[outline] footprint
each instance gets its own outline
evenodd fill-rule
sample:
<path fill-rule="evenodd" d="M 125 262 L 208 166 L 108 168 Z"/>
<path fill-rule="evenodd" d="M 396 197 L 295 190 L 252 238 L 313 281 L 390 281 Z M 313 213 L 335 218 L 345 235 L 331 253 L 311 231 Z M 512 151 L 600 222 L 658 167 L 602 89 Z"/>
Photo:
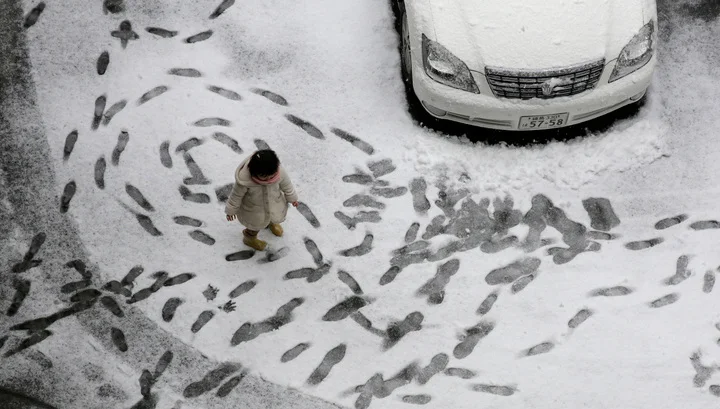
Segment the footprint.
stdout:
<path fill-rule="evenodd" d="M 210 117 L 206 118 L 203 118 L 194 122 L 193 125 L 200 127 L 221 126 L 228 127 L 232 125 L 230 121 L 226 119 L 217 117 Z"/>
<path fill-rule="evenodd" d="M 163 286 L 168 287 L 182 284 L 196 277 L 196 275 L 192 273 L 183 273 L 176 276 L 172 277 L 171 277 L 164 281 Z"/>
<path fill-rule="evenodd" d="M 217 8 L 210 14 L 209 19 L 214 19 L 218 17 L 222 14 L 230 7 L 235 3 L 235 0 L 223 0 Z"/>
<path fill-rule="evenodd" d="M 515 294 L 521 291 L 530 283 L 535 279 L 536 274 L 532 274 L 524 276 L 523 276 L 514 281 L 511 286 L 511 294 Z"/>
<path fill-rule="evenodd" d="M 480 315 L 484 315 L 490 312 L 491 309 L 494 305 L 497 300 L 499 294 L 497 290 L 490 293 L 481 303 L 476 312 L 476 314 Z"/>
<path fill-rule="evenodd" d="M 381 284 L 379 285 L 385 285 L 391 283 L 397 276 L 400 272 L 401 271 L 400 267 L 396 266 L 392 266 L 386 271 L 380 279 L 379 283 Z"/>
<path fill-rule="evenodd" d="M 130 269 L 128 273 L 121 281 L 121 285 L 125 286 L 129 286 L 132 288 L 134 285 L 134 281 L 144 272 L 144 268 L 140 265 L 136 265 Z"/>
<path fill-rule="evenodd" d="M 157 380 L 164 372 L 168 366 L 169 366 L 173 359 L 174 355 L 171 350 L 166 350 L 163 354 L 159 359 L 156 365 L 154 373 L 152 375 L 152 380 Z"/>
<path fill-rule="evenodd" d="M 12 284 L 15 290 L 15 293 L 6 314 L 11 317 L 15 315 L 18 312 L 31 289 L 31 285 L 30 281 L 24 280 L 13 280 Z"/>
<path fill-rule="evenodd" d="M 121 100 L 113 105 L 105 111 L 102 122 L 103 126 L 107 126 L 112 119 L 116 115 L 123 109 L 126 107 L 128 100 Z"/>
<path fill-rule="evenodd" d="M 686 221 L 690 217 L 686 214 L 680 214 L 675 216 L 659 220 L 654 226 L 656 230 L 661 230 L 669 228 Z"/>
<path fill-rule="evenodd" d="M 569 320 L 567 325 L 570 329 L 574 329 L 584 322 L 594 314 L 592 310 L 584 308 L 579 311 Z"/>
<path fill-rule="evenodd" d="M 616 234 L 614 234 L 598 231 L 588 231 L 586 234 L 586 238 L 594 240 L 613 240 L 619 238 L 620 236 Z"/>
<path fill-rule="evenodd" d="M 185 388 L 182 395 L 186 398 L 195 398 L 208 392 L 221 385 L 224 380 L 231 375 L 241 369 L 241 364 L 222 363 L 218 368 L 212 370 L 205 375 L 202 380 L 192 383 Z"/>
<path fill-rule="evenodd" d="M 169 70 L 168 69 L 168 74 L 172 75 L 179 76 L 194 78 L 198 78 L 202 76 L 202 73 L 196 69 L 190 68 L 173 68 Z"/>
<path fill-rule="evenodd" d="M 146 31 L 151 34 L 164 38 L 170 38 L 174 37 L 179 33 L 176 31 L 174 31 L 156 27 L 146 27 Z"/>
<path fill-rule="evenodd" d="M 127 131 L 121 131 L 118 137 L 117 143 L 112 153 L 111 159 L 111 163 L 115 166 L 119 165 L 120 158 L 126 147 L 129 141 L 129 135 Z"/>
<path fill-rule="evenodd" d="M 151 212 L 155 210 L 154 208 L 147 200 L 143 195 L 138 188 L 126 182 L 126 193 L 140 206 L 144 209 Z"/>
<path fill-rule="evenodd" d="M 691 224 L 690 227 L 691 229 L 696 230 L 719 229 L 720 227 L 720 222 L 719 222 L 715 220 L 707 220 L 705 221 L 698 221 Z"/>
<path fill-rule="evenodd" d="M 66 213 L 69 209 L 70 203 L 74 196 L 77 190 L 77 186 L 75 181 L 69 181 L 65 186 L 62 194 L 60 200 L 60 213 Z"/>
<path fill-rule="evenodd" d="M 712 385 L 709 387 L 709 391 L 713 396 L 720 397 L 720 385 Z"/>
<path fill-rule="evenodd" d="M 509 386 L 505 386 L 485 384 L 476 384 L 471 387 L 472 391 L 488 393 L 501 396 L 511 396 L 517 391 L 516 388 Z"/>
<path fill-rule="evenodd" d="M 349 207 L 368 207 L 378 209 L 383 209 L 386 207 L 384 203 L 377 201 L 368 195 L 362 194 L 355 194 L 350 198 L 344 201 L 342 206 Z"/>
<path fill-rule="evenodd" d="M 643 250 L 648 248 L 653 247 L 663 242 L 665 240 L 659 237 L 658 238 L 648 239 L 650 240 L 636 241 L 630 242 L 625 244 L 625 247 L 630 250 L 636 251 L 639 250 Z"/>
<path fill-rule="evenodd" d="M 219 187 L 215 189 L 215 191 L 216 197 L 219 203 L 226 203 L 231 193 L 235 183 L 229 183 L 227 184 Z"/>
<path fill-rule="evenodd" d="M 405 243 L 409 243 L 408 244 L 413 242 L 417 239 L 417 235 L 419 231 L 420 225 L 419 223 L 415 222 L 413 222 L 406 232 L 404 238 Z"/>
<path fill-rule="evenodd" d="M 192 137 L 178 145 L 175 150 L 176 153 L 180 153 L 185 154 L 191 149 L 200 146 L 204 143 L 204 139 L 201 139 L 196 137 Z"/>
<path fill-rule="evenodd" d="M 37 21 L 39 17 L 45 8 L 46 7 L 45 3 L 41 1 L 26 15 L 23 25 L 25 29 L 32 27 Z"/>
<path fill-rule="evenodd" d="M 323 265 L 323 256 L 319 249 L 317 245 L 312 239 L 306 237 L 303 239 L 306 250 L 309 252 L 317 266 L 319 267 Z"/>
<path fill-rule="evenodd" d="M 652 301 L 648 305 L 652 308 L 660 308 L 674 303 L 679 300 L 679 293 L 671 293 Z"/>
<path fill-rule="evenodd" d="M 184 40 L 185 43 L 191 44 L 207 40 L 208 39 L 212 36 L 213 32 L 212 30 L 209 30 L 196 34 L 189 37 Z"/>
<path fill-rule="evenodd" d="M 49 369 L 53 367 L 52 361 L 43 353 L 37 350 L 30 350 L 26 353 L 26 357 L 33 361 L 39 365 L 44 369 Z"/>
<path fill-rule="evenodd" d="M 431 378 L 441 372 L 445 369 L 449 362 L 449 356 L 444 353 L 439 353 L 432 358 L 429 364 L 425 367 L 419 370 L 416 378 L 418 383 L 422 385 L 426 384 Z"/>
<path fill-rule="evenodd" d="M 126 301 L 127 304 L 131 304 L 139 302 L 144 300 L 150 297 L 154 292 L 151 288 L 145 288 L 138 291 L 132 295 L 128 301 Z"/>
<path fill-rule="evenodd" d="M 321 131 L 315 126 L 309 122 L 290 114 L 286 114 L 285 116 L 288 121 L 299 127 L 311 136 L 317 139 L 325 139 L 325 137 Z"/>
<path fill-rule="evenodd" d="M 247 374 L 246 372 L 243 372 L 239 375 L 231 378 L 225 383 L 219 387 L 216 393 L 217 397 L 223 398 L 227 396 L 237 387 Z"/>
<path fill-rule="evenodd" d="M 345 131 L 338 128 L 331 128 L 331 132 L 345 141 L 351 143 L 355 147 L 360 150 L 369 155 L 374 155 L 374 148 L 370 144 L 351 134 Z"/>
<path fill-rule="evenodd" d="M 124 318 L 124 313 L 117 302 L 116 302 L 114 298 L 108 296 L 104 296 L 100 298 L 100 303 L 109 311 L 114 315 L 120 318 Z"/>
<path fill-rule="evenodd" d="M 463 359 L 470 355 L 481 339 L 488 335 L 494 328 L 494 323 L 490 322 L 481 322 L 473 327 L 466 330 L 465 338 L 453 349 L 453 354 L 456 359 Z"/>
<path fill-rule="evenodd" d="M 160 148 L 160 158 L 161 164 L 165 167 L 169 169 L 172 168 L 172 159 L 169 152 L 169 146 L 170 142 L 169 141 L 165 141 L 161 143 Z"/>
<path fill-rule="evenodd" d="M 68 134 L 65 141 L 63 152 L 63 161 L 67 161 L 69 158 L 73 150 L 75 145 L 78 138 L 78 131 L 75 129 Z"/>
<path fill-rule="evenodd" d="M 424 394 L 418 394 L 414 395 L 403 395 L 401 399 L 404 403 L 414 404 L 419 405 L 424 405 L 430 402 L 431 400 L 432 399 L 430 395 Z"/>
<path fill-rule="evenodd" d="M 318 367 L 313 372 L 306 382 L 310 385 L 318 385 L 328 376 L 335 365 L 342 361 L 345 356 L 346 350 L 346 344 L 340 344 L 328 352 L 323 359 Z"/>
<path fill-rule="evenodd" d="M 396 188 L 372 188 L 371 191 L 372 194 L 385 198 L 396 198 L 405 195 L 409 190 L 405 187 L 398 187 Z"/>
<path fill-rule="evenodd" d="M 94 105 L 94 113 L 93 120 L 91 126 L 91 130 L 97 130 L 101 122 L 103 114 L 107 101 L 107 96 L 103 94 L 102 96 L 97 97 Z"/>
<path fill-rule="evenodd" d="M 132 292 L 127 288 L 123 287 L 121 283 L 115 280 L 111 280 L 103 285 L 101 289 L 108 292 L 118 295 L 120 295 L 126 298 L 130 298 L 132 296 Z"/>
<path fill-rule="evenodd" d="M 281 357 L 281 362 L 286 363 L 291 361 L 297 358 L 301 354 L 312 346 L 308 343 L 300 343 L 284 353 Z"/>
<path fill-rule="evenodd" d="M 703 280 L 703 292 L 705 293 L 709 293 L 712 291 L 715 284 L 715 280 L 716 280 L 714 271 L 710 270 L 708 270 L 705 274 Z"/>
<path fill-rule="evenodd" d="M 492 270 L 485 278 L 486 282 L 490 285 L 509 284 L 516 280 L 522 276 L 529 275 L 535 273 L 541 264 L 541 260 L 539 258 L 527 257 L 518 260 L 504 267 Z"/>
<path fill-rule="evenodd" d="M 339 321 L 346 318 L 360 309 L 367 305 L 367 302 L 361 297 L 354 295 L 342 301 L 330 309 L 322 318 L 323 321 Z"/>
<path fill-rule="evenodd" d="M 104 75 L 106 71 L 108 66 L 109 66 L 110 58 L 108 51 L 103 51 L 98 58 L 96 64 L 96 69 L 98 74 L 100 75 Z"/>
<path fill-rule="evenodd" d="M 555 346 L 553 342 L 543 342 L 528 349 L 522 352 L 521 355 L 526 356 L 531 356 L 538 355 L 550 352 Z"/>
<path fill-rule="evenodd" d="M 364 185 L 368 185 L 372 184 L 374 180 L 372 176 L 362 173 L 352 174 L 343 176 L 342 179 L 343 182 Z"/>
<path fill-rule="evenodd" d="M 182 299 L 173 297 L 168 300 L 164 305 L 162 309 L 162 319 L 166 322 L 170 322 L 173 318 L 178 307 L 184 302 Z"/>
<path fill-rule="evenodd" d="M 445 375 L 449 376 L 458 377 L 462 379 L 470 379 L 476 376 L 476 373 L 470 370 L 462 368 L 447 368 L 444 372 Z"/>
<path fill-rule="evenodd" d="M 267 142 L 261 139 L 254 139 L 254 143 L 256 146 L 257 150 L 267 150 L 271 149 Z"/>
<path fill-rule="evenodd" d="M 229 293 L 229 298 L 234 299 L 252 290 L 257 285 L 257 281 L 253 280 L 249 280 L 244 282 L 239 285 Z"/>
<path fill-rule="evenodd" d="M 128 345 L 123 331 L 115 327 L 111 327 L 111 339 L 114 345 L 122 352 L 128 352 Z"/>
<path fill-rule="evenodd" d="M 353 217 L 348 216 L 342 212 L 336 211 L 334 214 L 335 217 L 350 230 L 354 230 L 359 223 L 378 223 L 382 221 L 379 212 L 375 211 L 360 211 Z"/>
<path fill-rule="evenodd" d="M 676 271 L 674 275 L 662 281 L 664 285 L 675 285 L 679 284 L 689 278 L 692 273 L 687 267 L 689 263 L 689 255 L 681 255 L 676 262 Z"/>
<path fill-rule="evenodd" d="M 138 106 L 144 104 L 157 97 L 163 94 L 169 90 L 168 86 L 161 85 L 163 86 L 157 86 L 143 94 L 138 100 L 137 103 Z"/>
<path fill-rule="evenodd" d="M 608 231 L 620 224 L 620 220 L 615 213 L 610 202 L 607 198 L 589 198 L 582 201 L 583 206 L 591 219 L 591 228 L 602 231 Z"/>
<path fill-rule="evenodd" d="M 207 88 L 210 91 L 219 95 L 223 97 L 234 101 L 238 101 L 242 100 L 241 95 L 231 90 L 216 86 L 212 85 L 208 85 Z"/>
<path fill-rule="evenodd" d="M 156 237 L 158 236 L 162 236 L 162 232 L 159 231 L 155 226 L 151 218 L 143 214 L 135 213 L 135 217 L 142 228 L 152 236 Z"/>
<path fill-rule="evenodd" d="M 230 254 L 225 257 L 226 261 L 242 261 L 250 259 L 255 255 L 255 251 L 253 250 L 241 250 L 241 251 L 234 253 Z"/>
<path fill-rule="evenodd" d="M 413 203 L 413 207 L 416 212 L 421 214 L 427 212 L 431 206 L 429 201 L 426 195 L 427 188 L 427 184 L 424 178 L 416 178 L 411 181 L 409 188 L 412 196 Z"/>
<path fill-rule="evenodd" d="M 616 287 L 611 287 L 596 289 L 589 293 L 590 296 L 602 296 L 606 297 L 623 296 L 633 293 L 633 289 L 623 286 L 614 286 Z"/>
<path fill-rule="evenodd" d="M 339 280 L 349 287 L 354 294 L 362 296 L 363 292 L 360 286 L 354 278 L 348 273 L 342 270 L 338 270 L 338 276 Z"/>
<path fill-rule="evenodd" d="M 215 312 L 211 310 L 206 310 L 201 313 L 191 327 L 191 332 L 195 333 L 199 332 L 214 316 Z"/>
<path fill-rule="evenodd" d="M 36 345 L 45 340 L 53 334 L 50 330 L 42 329 L 41 330 L 35 331 L 28 337 L 24 339 L 12 349 L 7 351 L 4 355 L 6 358 L 11 356 L 24 350 L 32 346 Z"/>
<path fill-rule="evenodd" d="M 215 244 L 216 240 L 210 236 L 206 233 L 200 230 L 194 230 L 190 232 L 189 231 L 189 236 L 193 239 L 206 245 L 211 246 Z"/>
<path fill-rule="evenodd" d="M 276 104 L 283 106 L 287 106 L 288 104 L 287 100 L 283 97 L 277 94 L 270 91 L 257 88 L 253 88 L 255 89 L 251 89 L 251 92 L 255 93 L 264 97 Z"/>
<path fill-rule="evenodd" d="M 384 159 L 368 163 L 368 167 L 373 174 L 374 178 L 379 178 L 386 175 L 391 173 L 396 170 L 396 168 L 391 159 Z"/>
<path fill-rule="evenodd" d="M 386 332 L 386 338 L 383 347 L 386 350 L 390 349 L 398 343 L 404 337 L 411 332 L 422 330 L 422 323 L 424 320 L 424 315 L 417 311 L 415 311 L 407 315 L 402 321 L 396 322 L 391 322 L 388 326 Z"/>
<path fill-rule="evenodd" d="M 320 222 L 305 202 L 299 202 L 297 208 L 300 214 L 309 222 L 312 227 L 316 228 L 316 229 L 320 227 Z"/>
<path fill-rule="evenodd" d="M 182 198 L 187 201 L 200 204 L 206 204 L 210 203 L 210 198 L 207 194 L 201 193 L 194 193 L 189 190 L 186 186 L 180 184 L 179 189 Z"/>
<path fill-rule="evenodd" d="M 693 383 L 695 387 L 703 387 L 717 369 L 717 367 L 710 367 L 704 366 L 701 362 L 701 357 L 700 352 L 694 352 L 690 357 L 691 363 L 696 373 L 693 379 Z"/>
<path fill-rule="evenodd" d="M 107 166 L 105 158 L 102 156 L 95 162 L 94 173 L 94 177 L 96 185 L 99 189 L 105 189 L 105 173 Z"/>
<path fill-rule="evenodd" d="M 340 251 L 339 254 L 345 257 L 357 257 L 362 256 L 368 254 L 372 250 L 372 246 L 374 238 L 373 234 L 366 234 L 361 244 L 357 246 L 344 250 Z"/>
<path fill-rule="evenodd" d="M 453 259 L 439 266 L 434 277 L 429 280 L 417 290 L 416 295 L 420 296 L 423 295 L 431 295 L 443 292 L 451 277 L 459 271 L 460 263 L 459 259 Z"/>
<path fill-rule="evenodd" d="M 109 12 L 114 14 L 119 13 L 125 10 L 125 6 L 123 2 L 123 0 L 104 0 L 103 3 L 103 10 L 106 15 L 108 11 Z"/>
<path fill-rule="evenodd" d="M 244 151 L 242 149 L 239 145 L 237 141 L 228 135 L 224 133 L 220 132 L 213 133 L 212 138 L 224 145 L 228 147 L 234 152 L 238 154 L 243 154 Z"/>
<path fill-rule="evenodd" d="M 66 294 L 70 294 L 82 289 L 89 287 L 93 283 L 89 280 L 83 280 L 81 281 L 71 282 L 64 285 L 60 288 L 61 293 Z"/>
<path fill-rule="evenodd" d="M 172 218 L 174 219 L 173 220 L 176 224 L 193 227 L 201 227 L 203 223 L 200 220 L 196 219 L 186 216 L 176 216 Z"/>

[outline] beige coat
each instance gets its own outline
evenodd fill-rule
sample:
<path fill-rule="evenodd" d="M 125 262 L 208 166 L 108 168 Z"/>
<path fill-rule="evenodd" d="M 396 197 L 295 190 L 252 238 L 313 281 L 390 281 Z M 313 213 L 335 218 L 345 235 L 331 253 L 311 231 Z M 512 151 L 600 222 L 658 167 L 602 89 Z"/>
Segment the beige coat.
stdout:
<path fill-rule="evenodd" d="M 239 222 L 249 229 L 258 231 L 264 229 L 271 223 L 281 223 L 286 219 L 288 204 L 298 200 L 293 184 L 282 166 L 279 167 L 280 177 L 278 182 L 267 185 L 257 184 L 251 178 L 247 164 L 249 161 L 249 157 L 239 165 L 235 173 L 235 183 L 226 205 L 226 215 L 237 215 Z"/>

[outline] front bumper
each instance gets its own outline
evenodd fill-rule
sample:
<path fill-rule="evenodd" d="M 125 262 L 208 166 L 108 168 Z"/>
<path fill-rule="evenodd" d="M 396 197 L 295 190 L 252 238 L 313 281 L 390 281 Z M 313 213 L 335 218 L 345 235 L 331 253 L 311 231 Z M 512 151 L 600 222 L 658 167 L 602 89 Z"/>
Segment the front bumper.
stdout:
<path fill-rule="evenodd" d="M 532 99 L 528 100 L 497 98 L 492 92 L 483 74 L 475 71 L 471 71 L 480 90 L 480 94 L 463 91 L 438 83 L 427 76 L 422 66 L 413 59 L 413 89 L 426 111 L 437 118 L 483 127 L 502 130 L 519 130 L 520 117 L 529 116 L 568 113 L 568 120 L 563 126 L 575 125 L 604 115 L 641 99 L 644 95 L 651 81 L 657 57 L 653 57 L 646 65 L 633 73 L 611 83 L 607 82 L 615 66 L 615 59 L 606 64 L 596 88 L 573 96 L 548 99 Z"/>

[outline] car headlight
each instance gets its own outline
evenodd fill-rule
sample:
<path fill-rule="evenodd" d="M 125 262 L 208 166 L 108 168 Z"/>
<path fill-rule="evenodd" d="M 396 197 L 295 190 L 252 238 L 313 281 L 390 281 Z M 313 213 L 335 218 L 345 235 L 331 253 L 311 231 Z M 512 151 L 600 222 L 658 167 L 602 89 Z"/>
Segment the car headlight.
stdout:
<path fill-rule="evenodd" d="M 641 68 L 651 60 L 654 50 L 655 28 L 655 22 L 652 20 L 644 25 L 641 29 L 622 50 L 618 58 L 614 69 L 608 81 L 612 82 L 625 76 Z"/>
<path fill-rule="evenodd" d="M 448 86 L 474 93 L 479 93 L 479 90 L 466 64 L 443 46 L 436 42 L 429 39 L 423 33 L 422 38 L 422 58 L 425 71 L 429 77 L 438 82 Z"/>

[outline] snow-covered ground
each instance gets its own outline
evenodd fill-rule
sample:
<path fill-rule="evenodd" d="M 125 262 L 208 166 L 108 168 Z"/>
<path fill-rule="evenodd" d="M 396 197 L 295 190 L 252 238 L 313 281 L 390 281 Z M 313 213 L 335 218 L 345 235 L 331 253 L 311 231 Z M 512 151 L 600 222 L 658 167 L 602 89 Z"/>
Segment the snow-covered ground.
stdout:
<path fill-rule="evenodd" d="M 417 127 L 407 112 L 391 9 L 384 1 L 279 0 L 237 2 L 216 19 L 208 19 L 218 2 L 128 1 L 125 13 L 103 15 L 101 4 L 74 0 L 49 5 L 28 33 L 34 77 L 58 177 L 57 195 L 69 197 L 67 183 L 77 186 L 67 208 L 104 280 L 122 280 L 135 265 L 145 268 L 132 290 L 138 306 L 163 329 L 215 360 L 241 363 L 254 375 L 345 406 L 395 408 L 425 402 L 425 407 L 642 408 L 711 407 L 720 391 L 720 375 L 712 376 L 719 363 L 717 298 L 710 285 L 719 270 L 717 188 L 720 119 L 712 102 L 720 92 L 717 46 L 720 24 L 674 16 L 671 33 L 662 43 L 660 64 L 649 101 L 636 118 L 618 123 L 608 132 L 566 142 L 521 148 L 475 144 Z M 263 142 L 277 151 L 319 227 L 291 208 L 284 238 L 268 238 L 278 259 L 270 261 L 260 252 L 245 260 L 239 224 L 226 222 L 216 189 L 230 183 L 237 163 Z M 620 222 L 587 213 L 582 203 L 587 198 L 607 198 Z M 180 187 L 196 171 L 176 148 L 193 137 L 201 141 L 187 151 L 209 182 Z M 126 103 L 107 123 L 91 130 L 96 99 L 106 95 L 105 111 Z M 192 272 L 192 280 L 154 292 L 137 293 L 164 278 Z M 425 262 L 406 265 L 391 281 L 392 265 L 403 264 L 402 246 L 415 241 L 413 252 Z M 126 49 L 111 33 L 126 18 L 139 38 L 129 40 Z M 519 260 L 527 266 L 509 273 L 516 283 L 497 284 L 497 270 Z M 319 279 L 287 279 L 286 274 L 307 267 L 320 268 Z M 536 194 L 552 200 L 553 210 L 519 220 L 541 201 Z M 352 217 L 363 211 L 370 220 L 348 229 L 336 212 Z M 546 223 L 540 244 L 528 239 L 531 225 Z M 207 195 L 209 204 L 185 200 L 180 189 Z M 373 148 L 372 155 L 340 137 L 349 133 Z M 97 59 L 106 50 L 110 61 L 103 75 L 96 73 Z M 146 26 L 178 31 L 169 39 L 146 31 Z M 64 160 L 67 136 L 77 129 L 77 143 Z M 657 221 L 683 214 L 674 226 L 658 230 Z M 227 125 L 200 126 L 203 118 L 223 118 Z M 185 38 L 210 30 L 210 38 L 190 44 Z M 563 260 L 570 246 L 590 250 Z M 178 215 L 197 220 L 197 227 L 179 224 Z M 139 190 L 150 206 L 144 209 L 133 199 Z M 231 298 L 237 306 L 234 311 L 220 309 Z M 292 361 L 280 358 L 300 344 Z M 438 198 L 460 197 L 448 206 Z M 406 232 L 418 222 L 417 238 Z M 332 308 L 347 299 L 352 308 Z M 431 233 L 454 221 L 444 234 Z M 423 193 L 432 206 L 423 212 Z M 227 146 L 235 139 L 242 153 Z M 179 303 L 172 320 L 169 305 Z M 493 239 L 480 247 L 485 233 Z M 386 340 L 404 334 L 394 345 Z"/>

